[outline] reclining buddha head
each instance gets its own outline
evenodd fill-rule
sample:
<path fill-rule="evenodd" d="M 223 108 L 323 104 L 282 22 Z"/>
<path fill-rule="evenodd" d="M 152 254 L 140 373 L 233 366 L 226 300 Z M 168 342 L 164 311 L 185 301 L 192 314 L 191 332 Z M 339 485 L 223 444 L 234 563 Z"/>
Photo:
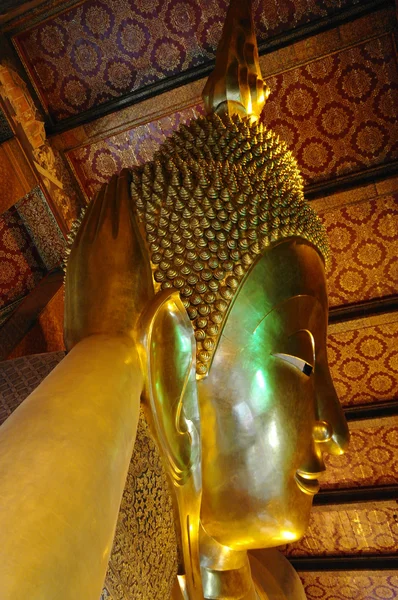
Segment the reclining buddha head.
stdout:
<path fill-rule="evenodd" d="M 318 476 L 324 469 L 323 452 L 342 453 L 348 441 L 347 427 L 328 369 L 326 349 L 328 306 L 324 265 L 329 253 L 326 235 L 319 219 L 304 199 L 301 177 L 291 152 L 258 118 L 268 93 L 261 79 L 249 2 L 232 1 L 217 56 L 216 67 L 203 92 L 208 115 L 183 126 L 162 145 L 152 161 L 131 171 L 131 202 L 151 272 L 154 297 L 141 316 L 143 359 L 146 383 L 143 399 L 170 477 L 180 535 L 186 598 L 202 598 L 202 580 L 206 597 L 235 597 L 222 592 L 208 592 L 214 572 L 243 569 L 246 550 L 273 547 L 301 538 L 307 526 L 313 497 L 318 490 Z"/>
<path fill-rule="evenodd" d="M 224 570 L 247 550 L 275 546 L 301 538 L 307 526 L 313 497 L 319 488 L 317 477 L 324 469 L 323 452 L 342 453 L 348 441 L 347 427 L 328 369 L 326 350 L 328 307 L 324 264 L 328 256 L 328 245 L 323 225 L 303 197 L 301 178 L 295 160 L 287 148 L 258 118 L 267 93 L 260 76 L 249 4 L 231 3 L 214 71 L 203 92 L 208 115 L 183 126 L 161 146 L 153 161 L 132 171 L 131 195 L 151 266 L 155 297 L 146 319 L 147 393 L 149 412 L 176 491 L 185 566 L 200 559 L 203 579 L 205 569 Z M 200 537 L 200 557 L 195 557 L 195 545 Z M 190 598 L 196 583 L 191 581 Z"/>

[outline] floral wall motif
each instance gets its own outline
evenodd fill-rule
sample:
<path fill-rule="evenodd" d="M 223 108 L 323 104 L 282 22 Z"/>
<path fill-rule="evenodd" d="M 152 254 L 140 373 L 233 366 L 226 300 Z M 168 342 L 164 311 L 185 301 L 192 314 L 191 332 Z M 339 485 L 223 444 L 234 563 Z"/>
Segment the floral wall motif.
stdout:
<path fill-rule="evenodd" d="M 316 183 L 398 159 L 398 124 L 396 118 L 396 107 L 398 103 L 398 75 L 396 54 L 391 34 L 382 36 L 271 77 L 267 79 L 271 94 L 264 108 L 263 121 L 288 144 L 296 158 L 307 185 Z"/>
<path fill-rule="evenodd" d="M 0 277 L 0 307 L 5 306 L 27 294 L 46 273 L 60 262 L 65 244 L 64 238 L 40 189 L 36 188 L 0 216 L 0 260 L 1 264 Z"/>
<path fill-rule="evenodd" d="M 130 167 L 151 160 L 154 153 L 165 139 L 174 132 L 177 128 L 204 113 L 201 105 L 193 108 L 188 108 L 155 121 L 115 135 L 100 141 L 70 151 L 67 155 L 86 195 L 91 200 L 104 182 L 108 181 L 111 176 L 125 167 Z"/>
<path fill-rule="evenodd" d="M 212 58 L 219 39 L 228 4 L 226 0 L 219 0 L 210 3 L 203 0 L 132 0 L 122 3 L 117 0 L 86 0 L 86 1 L 17 35 L 14 42 L 25 63 L 27 71 L 38 91 L 44 106 L 56 120 L 61 120 L 193 67 L 200 65 Z M 288 0 L 254 0 L 255 18 L 259 40 L 266 39 L 315 20 L 335 14 L 348 7 L 358 4 L 360 0 L 341 0 L 337 3 L 330 0 L 305 0 L 296 4 Z"/>
<path fill-rule="evenodd" d="M 309 556 L 315 556 L 362 555 L 371 554 L 381 555 L 395 552 L 398 532 L 398 522 L 396 518 L 396 503 L 392 501 L 384 502 L 365 503 L 354 505 L 353 504 L 314 507 L 311 515 L 309 528 L 302 539 L 284 548 L 284 552 L 288 557 Z"/>
<path fill-rule="evenodd" d="M 338 176 L 364 171 L 368 168 L 393 161 L 398 158 L 398 124 L 395 117 L 395 108 L 398 104 L 398 71 L 391 35 L 384 36 L 316 60 L 305 65 L 271 77 L 267 80 L 272 92 L 265 106 L 263 119 L 267 126 L 276 131 L 292 150 L 298 162 L 306 185 L 327 181 Z M 67 154 L 82 188 L 90 200 L 103 181 L 123 166 L 129 166 L 147 161 L 164 138 L 159 129 L 167 136 L 180 125 L 204 110 L 200 104 L 191 109 L 186 109 L 161 119 L 100 140 L 88 145 L 70 150 Z M 142 144 L 146 144 L 148 151 L 143 153 L 141 149 Z"/>
<path fill-rule="evenodd" d="M 14 136 L 12 129 L 9 124 L 7 118 L 2 110 L 0 108 L 0 144 L 10 139 Z"/>
<path fill-rule="evenodd" d="M 46 268 L 24 223 L 16 208 L 13 207 L 1 215 L 0 220 L 0 260 L 1 264 L 0 277 L 0 308 L 27 294 L 46 273 Z"/>
<path fill-rule="evenodd" d="M 398 234 L 398 194 L 376 198 L 319 213 L 326 227 L 331 247 L 331 259 L 327 272 L 328 279 L 329 301 L 332 307 L 393 295 L 398 291 L 398 263 L 396 259 L 396 242 Z"/>
<path fill-rule="evenodd" d="M 396 572 L 392 571 L 360 571 L 354 572 L 337 571 L 335 572 L 301 572 L 299 574 L 304 586 L 307 600 L 393 600 L 398 597 L 398 577 Z"/>
<path fill-rule="evenodd" d="M 398 399 L 398 350 L 397 346 L 398 332 L 398 313 L 393 313 L 377 317 L 357 320 L 330 326 L 328 338 L 328 357 L 334 383 L 341 403 L 346 406 Z"/>
<path fill-rule="evenodd" d="M 398 480 L 398 425 L 388 418 L 372 421 L 353 422 L 349 423 L 351 436 L 349 448 L 344 455 L 339 456 L 325 455 L 326 472 L 321 478 L 321 489 L 342 488 L 382 485 L 394 485 Z"/>

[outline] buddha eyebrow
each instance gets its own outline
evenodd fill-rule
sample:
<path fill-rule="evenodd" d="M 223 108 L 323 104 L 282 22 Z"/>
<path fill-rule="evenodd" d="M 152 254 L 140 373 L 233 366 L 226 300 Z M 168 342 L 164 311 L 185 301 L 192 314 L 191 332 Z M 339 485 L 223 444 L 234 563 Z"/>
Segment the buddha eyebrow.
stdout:
<path fill-rule="evenodd" d="M 299 357 L 293 355 L 281 353 L 273 353 L 272 356 L 279 358 L 290 364 L 296 368 L 309 377 L 313 370 L 313 366 L 303 359 Z"/>

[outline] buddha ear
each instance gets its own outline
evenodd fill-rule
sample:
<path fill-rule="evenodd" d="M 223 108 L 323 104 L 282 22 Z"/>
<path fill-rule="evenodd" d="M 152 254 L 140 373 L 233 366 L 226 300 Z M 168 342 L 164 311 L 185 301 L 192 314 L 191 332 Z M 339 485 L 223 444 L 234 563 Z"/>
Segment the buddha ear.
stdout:
<path fill-rule="evenodd" d="M 160 444 L 169 469 L 170 474 L 177 485 L 184 485 L 185 481 L 199 461 L 200 444 L 199 431 L 200 426 L 196 380 L 196 350 L 194 333 L 192 325 L 177 292 L 166 290 L 156 296 L 144 320 L 145 335 L 144 335 L 146 382 L 146 407 L 149 411 L 149 419 Z"/>

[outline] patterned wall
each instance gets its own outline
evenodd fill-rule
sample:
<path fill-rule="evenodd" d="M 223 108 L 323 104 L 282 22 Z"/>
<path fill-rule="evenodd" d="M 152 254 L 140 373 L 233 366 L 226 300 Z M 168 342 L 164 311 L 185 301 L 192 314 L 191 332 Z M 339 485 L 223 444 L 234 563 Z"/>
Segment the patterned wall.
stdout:
<path fill-rule="evenodd" d="M 208 2 L 204 0 L 131 0 L 123 2 L 116 0 L 86 0 L 82 4 L 16 35 L 14 41 L 25 63 L 27 71 L 38 90 L 44 105 L 56 120 L 61 120 L 158 81 L 204 63 L 214 56 L 214 50 L 218 42 L 227 7 L 227 0 Z M 304 0 L 299 3 L 288 0 L 255 0 L 255 16 L 259 39 L 266 39 L 282 32 L 336 13 L 347 7 L 358 4 L 360 0 L 321 0 Z"/>
<path fill-rule="evenodd" d="M 272 91 L 264 110 L 263 118 L 269 127 L 276 130 L 294 152 L 307 186 L 340 176 L 362 171 L 370 167 L 390 162 L 398 158 L 398 124 L 395 117 L 395 108 L 398 104 L 398 68 L 393 44 L 390 34 L 316 60 L 306 65 L 269 78 L 268 82 Z M 103 181 L 122 167 L 139 164 L 151 158 L 153 153 L 168 134 L 203 110 L 199 105 L 150 123 L 69 151 L 68 156 L 77 174 L 81 186 L 90 200 Z M 142 144 L 146 147 L 143 153 Z"/>
<path fill-rule="evenodd" d="M 392 400 L 398 398 L 398 351 L 397 347 L 398 331 L 398 313 L 394 313 L 376 317 L 347 322 L 343 324 L 332 325 L 329 329 L 328 344 L 328 356 L 334 383 L 340 400 L 343 406 Z"/>
<path fill-rule="evenodd" d="M 368 200 L 325 212 L 321 211 L 320 215 L 326 227 L 331 247 L 331 262 L 327 270 L 330 307 L 348 304 L 391 295 L 398 291 L 398 263 L 396 259 L 396 241 L 398 234 L 398 194 L 390 196 Z"/>
<path fill-rule="evenodd" d="M 65 241 L 59 228 L 40 188 L 36 188 L 0 216 L 0 258 L 1 262 L 0 281 L 0 308 L 27 294 L 45 274 L 61 260 L 63 253 Z"/>
<path fill-rule="evenodd" d="M 349 448 L 344 455 L 339 456 L 325 455 L 325 463 L 327 470 L 321 479 L 321 489 L 344 488 L 381 485 L 394 485 L 398 480 L 398 424 L 392 419 L 385 418 L 371 421 L 351 422 L 349 425 L 351 436 Z"/>
<path fill-rule="evenodd" d="M 381 555 L 396 552 L 398 528 L 396 501 L 383 502 L 365 503 L 354 505 L 348 505 L 322 506 L 314 507 L 311 515 L 309 528 L 302 539 L 284 548 L 284 554 L 290 557 L 297 556 L 319 556 L 360 555 L 372 554 Z"/>
<path fill-rule="evenodd" d="M 267 79 L 272 93 L 264 108 L 264 121 L 286 141 L 296 157 L 305 180 L 308 185 L 398 159 L 398 125 L 394 116 L 398 100 L 398 70 L 393 40 L 389 34 L 322 58 Z"/>
<path fill-rule="evenodd" d="M 0 144 L 10 139 L 14 136 L 14 134 L 8 122 L 8 120 L 6 116 L 2 110 L 0 108 Z"/>
<path fill-rule="evenodd" d="M 398 596 L 398 577 L 396 572 L 390 571 L 372 571 L 350 572 L 338 571 L 340 572 L 303 572 L 299 574 L 304 586 L 307 600 L 395 600 Z"/>
<path fill-rule="evenodd" d="M 46 269 L 44 264 L 17 210 L 14 207 L 5 212 L 0 218 L 0 258 L 1 262 L 0 283 L 0 307 L 5 306 L 20 297 L 25 295 L 44 276 Z"/>

